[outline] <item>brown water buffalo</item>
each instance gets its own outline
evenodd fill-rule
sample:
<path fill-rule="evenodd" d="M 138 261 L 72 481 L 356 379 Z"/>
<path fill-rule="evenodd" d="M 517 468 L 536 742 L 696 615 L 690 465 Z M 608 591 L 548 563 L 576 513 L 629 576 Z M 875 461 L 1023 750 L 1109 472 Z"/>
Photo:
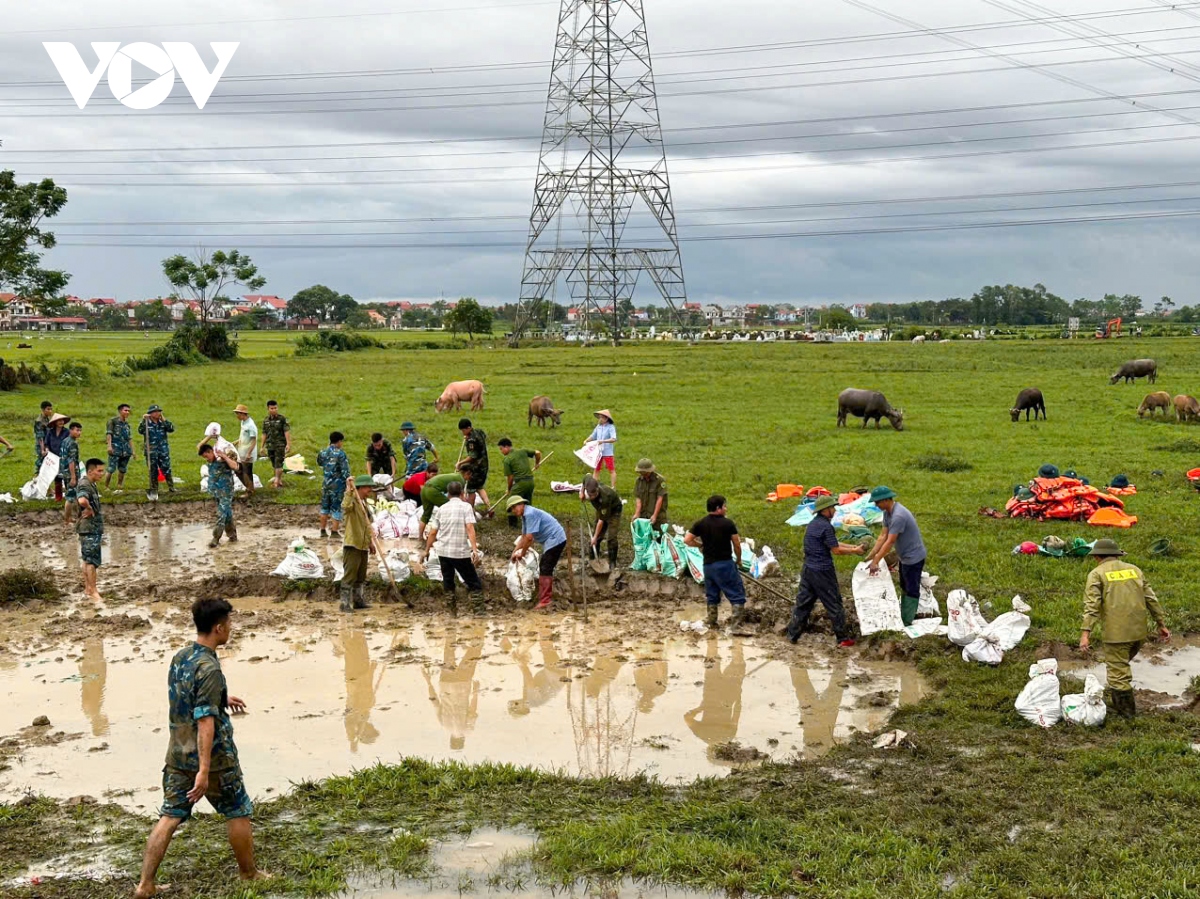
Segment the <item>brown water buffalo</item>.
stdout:
<path fill-rule="evenodd" d="M 867 426 L 868 421 L 874 419 L 877 430 L 880 426 L 880 418 L 887 417 L 896 431 L 903 431 L 904 411 L 892 409 L 882 392 L 850 388 L 840 392 L 838 399 L 838 416 L 837 423 L 839 427 L 845 427 L 848 413 L 863 418 L 863 428 Z"/>
<path fill-rule="evenodd" d="M 1173 401 L 1177 422 L 1185 422 L 1200 419 L 1200 402 L 1195 397 L 1188 395 L 1177 395 Z"/>
<path fill-rule="evenodd" d="M 1110 378 L 1110 384 L 1115 384 L 1122 379 L 1127 383 L 1146 376 L 1151 384 L 1157 383 L 1157 362 L 1152 359 L 1139 359 L 1124 363 Z"/>
<path fill-rule="evenodd" d="M 1158 391 L 1145 396 L 1137 411 L 1138 417 L 1141 418 L 1148 412 L 1152 417 L 1157 410 L 1162 410 L 1164 417 L 1168 415 L 1172 405 L 1172 399 L 1169 393 L 1162 391 Z"/>
<path fill-rule="evenodd" d="M 1021 391 L 1018 396 L 1014 407 L 1010 409 L 1011 418 L 1013 422 L 1017 422 L 1021 411 L 1025 412 L 1027 422 L 1029 419 L 1029 411 L 1033 411 L 1036 422 L 1039 410 L 1044 421 L 1046 417 L 1044 398 L 1040 390 L 1036 388 L 1028 388 Z"/>
<path fill-rule="evenodd" d="M 481 381 L 475 380 L 468 380 L 449 383 L 434 404 L 436 412 L 440 413 L 452 409 L 461 409 L 461 403 L 469 401 L 471 411 L 478 411 L 484 408 L 484 396 L 486 391 Z"/>
<path fill-rule="evenodd" d="M 561 424 L 561 416 L 564 410 L 554 408 L 552 401 L 547 396 L 541 395 L 533 398 L 529 405 L 527 427 L 531 425 L 534 418 L 538 419 L 540 426 L 544 428 L 546 419 L 551 419 L 552 427 L 556 427 Z"/>

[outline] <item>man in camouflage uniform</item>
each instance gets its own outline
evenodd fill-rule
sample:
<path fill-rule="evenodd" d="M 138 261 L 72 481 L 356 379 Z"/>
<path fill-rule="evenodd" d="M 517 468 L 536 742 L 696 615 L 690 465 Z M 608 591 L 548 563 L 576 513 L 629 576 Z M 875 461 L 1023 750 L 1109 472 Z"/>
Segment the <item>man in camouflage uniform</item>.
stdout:
<path fill-rule="evenodd" d="M 619 546 L 618 542 L 623 508 L 622 500 L 614 488 L 600 484 L 595 477 L 589 477 L 584 480 L 579 498 L 592 504 L 596 512 L 596 525 L 589 547 L 590 554 L 593 559 L 600 559 L 600 540 L 606 540 L 607 557 L 610 568 L 616 565 Z"/>
<path fill-rule="evenodd" d="M 174 425 L 164 417 L 160 406 L 156 404 L 150 406 L 139 425 L 137 432 L 145 438 L 146 445 L 146 458 L 149 471 L 149 488 L 147 494 L 149 499 L 156 501 L 158 497 L 158 477 L 160 470 L 171 494 L 176 492 L 172 474 L 168 435 L 174 432 Z"/>
<path fill-rule="evenodd" d="M 405 479 L 428 468 L 429 461 L 426 457 L 427 452 L 432 454 L 434 463 L 441 462 L 435 447 L 429 439 L 416 431 L 415 426 L 411 421 L 406 421 L 401 425 L 402 439 L 402 449 L 406 462 L 404 475 Z"/>
<path fill-rule="evenodd" d="M 474 509 L 477 496 L 482 499 L 484 506 L 491 506 L 485 487 L 488 476 L 489 463 L 486 432 L 474 427 L 469 419 L 464 418 L 459 421 L 459 429 L 464 438 L 464 451 L 467 457 L 459 463 L 458 468 L 466 480 L 466 495 L 464 499 Z M 487 518 L 494 517 L 494 512 L 489 512 Z"/>
<path fill-rule="evenodd" d="M 75 493 L 75 500 L 79 508 L 79 519 L 76 524 L 76 532 L 79 538 L 82 564 L 82 572 L 85 597 L 101 603 L 103 597 L 98 593 L 97 581 L 98 569 L 102 563 L 103 520 L 99 493 L 97 484 L 104 475 L 104 463 L 99 458 L 89 458 L 86 463 L 86 474 L 77 487 Z"/>
<path fill-rule="evenodd" d="M 286 418 L 279 413 L 277 401 L 271 399 L 267 404 L 268 414 L 262 425 L 260 440 L 260 455 L 267 455 L 274 471 L 272 486 L 276 488 L 283 488 L 283 479 L 284 461 L 291 452 L 291 441 L 290 426 Z"/>
<path fill-rule="evenodd" d="M 69 525 L 73 509 L 76 505 L 75 500 L 76 489 L 82 474 L 80 467 L 79 440 L 81 436 L 82 424 L 76 420 L 69 423 L 67 436 L 62 441 L 60 455 L 59 476 L 64 485 L 64 524 Z"/>
<path fill-rule="evenodd" d="M 198 447 L 198 454 L 207 462 L 208 480 L 208 490 L 216 502 L 217 516 L 209 546 L 214 549 L 219 545 L 222 532 L 228 537 L 229 542 L 237 542 L 237 535 L 233 516 L 234 474 L 240 465 L 236 454 L 230 454 L 219 451 L 207 443 L 208 437 Z"/>
<path fill-rule="evenodd" d="M 320 538 L 336 535 L 343 517 L 342 506 L 347 481 L 351 475 L 348 459 L 342 447 L 345 436 L 340 432 L 335 431 L 330 434 L 330 445 L 318 453 L 317 464 L 323 469 L 323 481 L 320 508 Z"/>
<path fill-rule="evenodd" d="M 243 714 L 247 707 L 241 699 L 229 695 L 216 650 L 230 640 L 232 605 L 225 599 L 199 599 L 191 606 L 197 633 L 195 641 L 175 654 L 170 666 L 168 680 L 170 738 L 163 775 L 163 805 L 146 847 L 141 877 L 134 894 L 135 899 L 149 899 L 159 892 L 154 880 L 177 827 L 191 816 L 194 805 L 203 797 L 226 819 L 228 838 L 236 858 L 242 881 L 266 880 L 271 876 L 258 870 L 255 862 L 251 818 L 254 807 L 247 793 L 234 740 L 230 711 Z"/>
<path fill-rule="evenodd" d="M 106 427 L 106 436 L 108 459 L 107 474 L 105 480 L 106 489 L 110 486 L 113 472 L 118 472 L 117 493 L 123 492 L 123 484 L 129 461 L 132 456 L 131 429 L 128 421 L 131 411 L 129 404 L 120 404 L 117 410 L 118 414 L 108 421 Z"/>
<path fill-rule="evenodd" d="M 1102 658 L 1106 665 L 1109 700 L 1115 711 L 1126 718 L 1134 718 L 1136 711 L 1132 679 L 1131 662 L 1148 636 L 1147 617 L 1154 618 L 1160 642 L 1169 642 L 1170 632 L 1165 625 L 1163 609 L 1141 570 L 1133 565 L 1119 560 L 1125 554 L 1113 539 L 1099 539 L 1089 554 L 1096 557 L 1097 564 L 1087 577 L 1080 649 L 1086 652 L 1090 649 L 1090 633 L 1097 623 L 1101 624 L 1103 644 Z"/>
<path fill-rule="evenodd" d="M 42 463 L 47 452 L 46 437 L 50 427 L 50 419 L 53 414 L 53 404 L 45 400 L 41 405 L 41 414 L 34 419 L 33 427 L 35 454 L 34 477 L 39 474 Z"/>

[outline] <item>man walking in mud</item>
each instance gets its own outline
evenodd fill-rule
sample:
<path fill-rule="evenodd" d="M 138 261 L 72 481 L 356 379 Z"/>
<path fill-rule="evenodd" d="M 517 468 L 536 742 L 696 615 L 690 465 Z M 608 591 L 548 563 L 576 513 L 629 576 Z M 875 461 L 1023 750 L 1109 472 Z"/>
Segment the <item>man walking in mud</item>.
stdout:
<path fill-rule="evenodd" d="M 84 596 L 97 602 L 103 602 L 97 586 L 98 570 L 102 563 L 103 518 L 97 484 L 104 475 L 104 464 L 99 458 L 89 458 L 85 466 L 85 476 L 75 490 L 75 499 L 79 512 L 76 530 L 80 544 Z"/>
<path fill-rule="evenodd" d="M 233 513 L 234 473 L 240 468 L 237 456 L 217 450 L 207 443 L 207 437 L 198 448 L 198 454 L 207 462 L 208 480 L 208 490 L 216 502 L 217 514 L 209 547 L 214 548 L 218 547 L 223 533 L 228 537 L 229 542 L 237 542 L 237 536 Z"/>
<path fill-rule="evenodd" d="M 171 494 L 176 492 L 172 475 L 169 442 L 169 435 L 175 431 L 174 424 L 165 418 L 161 406 L 155 404 L 150 406 L 138 427 L 138 433 L 145 438 L 146 459 L 149 471 L 149 485 L 147 498 L 155 502 L 158 498 L 158 480 L 160 471 Z"/>
<path fill-rule="evenodd" d="M 216 650 L 230 640 L 232 607 L 226 599 L 199 599 L 193 604 L 191 612 L 197 632 L 195 642 L 177 652 L 171 663 L 168 676 L 170 738 L 163 773 L 163 802 L 159 819 L 149 836 L 135 899 L 148 899 L 166 888 L 155 883 L 157 872 L 178 826 L 190 817 L 195 803 L 206 797 L 213 808 L 226 819 L 227 833 L 243 881 L 271 879 L 255 865 L 251 818 L 254 808 L 247 793 L 234 740 L 230 712 L 244 714 L 247 705 L 240 699 L 229 695 Z"/>
<path fill-rule="evenodd" d="M 119 474 L 115 493 L 123 493 L 123 485 L 129 462 L 133 455 L 130 424 L 128 422 L 132 410 L 128 404 L 119 404 L 116 415 L 108 420 L 106 427 L 106 436 L 108 463 L 105 484 L 106 489 L 110 487 L 113 473 Z"/>

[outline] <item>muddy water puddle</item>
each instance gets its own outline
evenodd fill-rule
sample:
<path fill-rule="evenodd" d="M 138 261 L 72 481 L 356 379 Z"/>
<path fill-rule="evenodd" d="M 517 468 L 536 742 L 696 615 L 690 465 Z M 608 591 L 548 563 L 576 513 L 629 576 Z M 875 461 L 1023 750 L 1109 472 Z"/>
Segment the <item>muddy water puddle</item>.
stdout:
<path fill-rule="evenodd" d="M 416 622 L 396 628 L 365 629 L 349 619 L 320 619 L 269 633 L 240 630 L 220 653 L 231 693 L 247 701 L 250 712 L 235 719 L 236 740 L 252 795 L 263 796 L 287 790 L 295 781 L 314 780 L 406 756 L 526 765 L 586 776 L 623 776 L 644 770 L 669 781 L 727 773 L 741 755 L 727 751 L 732 740 L 774 759 L 818 756 L 857 731 L 877 730 L 900 704 L 919 700 L 925 688 L 911 665 L 865 661 L 843 654 L 774 657 L 754 640 L 709 633 L 641 642 L 562 616 L 495 623 L 471 619 Z M 174 615 L 130 637 L 97 637 L 20 657 L 0 656 L 0 689 L 9 697 L 0 714 L 0 741 L 14 737 L 20 746 L 0 762 L 0 799 L 15 799 L 28 790 L 62 798 L 99 793 L 130 808 L 152 812 L 160 800 L 160 774 L 167 741 L 166 675 L 170 657 L 184 644 L 182 615 Z M 701 617 L 699 607 L 678 610 L 679 618 Z M 29 727 L 42 714 L 50 719 L 49 727 Z"/>
<path fill-rule="evenodd" d="M 1191 682 L 1200 672 L 1200 638 L 1173 638 L 1172 643 L 1161 648 L 1155 644 L 1148 644 L 1132 662 L 1133 679 L 1135 688 L 1165 694 L 1182 700 Z M 1102 684 L 1106 684 L 1106 669 L 1103 663 L 1078 663 L 1066 663 L 1064 670 L 1081 678 L 1088 674 L 1094 674 Z"/>

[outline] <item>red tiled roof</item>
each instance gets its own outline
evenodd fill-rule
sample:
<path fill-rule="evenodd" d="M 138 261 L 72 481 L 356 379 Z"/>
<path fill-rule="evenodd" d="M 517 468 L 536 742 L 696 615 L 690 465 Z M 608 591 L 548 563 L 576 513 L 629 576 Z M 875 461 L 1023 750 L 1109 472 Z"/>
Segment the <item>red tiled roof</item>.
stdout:
<path fill-rule="evenodd" d="M 33 317 L 27 320 L 31 323 L 48 322 L 66 324 L 86 324 L 88 319 L 81 317 L 55 317 L 51 318 L 41 317 Z"/>
<path fill-rule="evenodd" d="M 260 304 L 264 303 L 276 309 L 284 309 L 287 305 L 287 301 L 279 297 L 272 295 L 247 295 L 242 298 L 253 304 Z"/>

